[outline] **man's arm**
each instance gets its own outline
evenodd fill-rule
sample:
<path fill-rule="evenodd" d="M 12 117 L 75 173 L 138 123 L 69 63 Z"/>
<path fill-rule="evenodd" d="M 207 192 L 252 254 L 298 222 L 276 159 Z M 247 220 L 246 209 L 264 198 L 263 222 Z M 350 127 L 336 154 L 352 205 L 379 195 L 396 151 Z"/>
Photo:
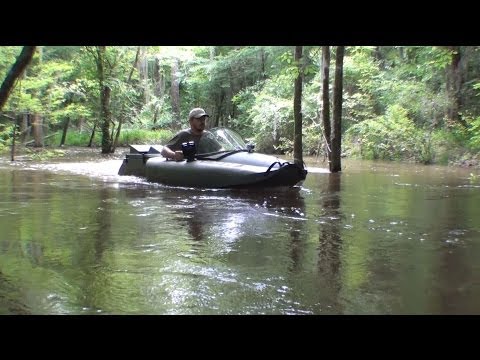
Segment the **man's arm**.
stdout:
<path fill-rule="evenodd" d="M 166 158 L 172 159 L 178 161 L 184 160 L 183 159 L 183 152 L 181 151 L 175 151 L 171 150 L 168 146 L 164 145 L 160 154 Z"/>
<path fill-rule="evenodd" d="M 163 146 L 161 153 L 164 157 L 178 161 L 184 160 L 183 153 L 181 150 L 181 144 L 187 140 L 189 133 L 185 131 L 181 131 L 175 135 L 168 143 Z"/>

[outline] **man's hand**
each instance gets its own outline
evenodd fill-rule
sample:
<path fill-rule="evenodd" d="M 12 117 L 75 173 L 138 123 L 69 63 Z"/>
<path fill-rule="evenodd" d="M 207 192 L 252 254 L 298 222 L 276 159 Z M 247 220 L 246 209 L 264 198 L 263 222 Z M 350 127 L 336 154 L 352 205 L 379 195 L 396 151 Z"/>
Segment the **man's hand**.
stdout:
<path fill-rule="evenodd" d="M 184 160 L 183 152 L 181 151 L 175 151 L 175 154 L 173 159 L 176 161 L 180 161 Z"/>

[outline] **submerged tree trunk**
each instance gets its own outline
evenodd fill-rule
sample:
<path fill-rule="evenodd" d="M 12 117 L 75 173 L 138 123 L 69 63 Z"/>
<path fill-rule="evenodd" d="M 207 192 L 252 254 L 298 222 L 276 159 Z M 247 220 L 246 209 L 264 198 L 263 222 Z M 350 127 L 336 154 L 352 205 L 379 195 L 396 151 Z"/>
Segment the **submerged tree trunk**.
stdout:
<path fill-rule="evenodd" d="M 20 54 L 17 58 L 3 82 L 0 88 L 0 111 L 8 99 L 11 91 L 14 87 L 15 82 L 22 74 L 32 59 L 36 49 L 36 46 L 24 46 Z"/>
<path fill-rule="evenodd" d="M 331 125 L 330 120 L 329 85 L 329 78 L 330 56 L 330 50 L 329 46 L 322 46 L 322 75 L 321 73 L 322 80 L 322 117 L 324 132 L 322 136 L 325 144 L 324 149 L 325 154 L 328 158 L 328 162 L 331 163 Z"/>
<path fill-rule="evenodd" d="M 343 62 L 345 47 L 343 46 L 337 46 L 336 51 L 336 56 L 335 75 L 333 97 L 333 129 L 331 141 L 332 151 L 332 155 L 330 165 L 330 172 L 337 172 L 341 171 L 341 131 L 343 87 Z"/>
<path fill-rule="evenodd" d="M 302 92 L 302 79 L 303 75 L 302 60 L 302 54 L 303 46 L 295 46 L 295 52 L 294 59 L 297 66 L 298 72 L 294 85 L 294 151 L 294 163 L 303 167 L 303 157 L 302 134 L 302 114 L 301 110 Z"/>

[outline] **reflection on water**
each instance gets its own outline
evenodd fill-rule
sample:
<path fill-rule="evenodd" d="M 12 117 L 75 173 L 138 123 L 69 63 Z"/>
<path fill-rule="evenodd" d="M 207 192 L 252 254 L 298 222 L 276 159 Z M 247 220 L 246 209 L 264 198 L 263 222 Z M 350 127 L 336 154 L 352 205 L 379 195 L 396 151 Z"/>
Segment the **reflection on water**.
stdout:
<path fill-rule="evenodd" d="M 0 313 L 5 314 L 449 314 L 480 313 L 479 282 L 480 228 L 478 224 L 480 187 L 469 180 L 470 170 L 370 162 L 345 162 L 343 173 L 333 175 L 312 167 L 302 188 L 251 191 L 177 188 L 148 183 L 139 178 L 116 176 L 121 160 L 108 158 L 100 161 L 82 158 L 81 162 L 32 163 L 0 161 Z"/>

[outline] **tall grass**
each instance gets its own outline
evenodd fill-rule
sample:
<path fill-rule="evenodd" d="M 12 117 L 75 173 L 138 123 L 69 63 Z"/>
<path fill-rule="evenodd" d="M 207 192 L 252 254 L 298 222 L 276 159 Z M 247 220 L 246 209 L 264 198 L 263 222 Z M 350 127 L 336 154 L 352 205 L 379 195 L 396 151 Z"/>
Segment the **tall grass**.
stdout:
<path fill-rule="evenodd" d="M 131 144 L 163 144 L 169 141 L 175 134 L 170 130 L 162 129 L 156 130 L 134 129 L 126 129 L 121 132 L 119 139 L 119 146 L 127 146 Z"/>

